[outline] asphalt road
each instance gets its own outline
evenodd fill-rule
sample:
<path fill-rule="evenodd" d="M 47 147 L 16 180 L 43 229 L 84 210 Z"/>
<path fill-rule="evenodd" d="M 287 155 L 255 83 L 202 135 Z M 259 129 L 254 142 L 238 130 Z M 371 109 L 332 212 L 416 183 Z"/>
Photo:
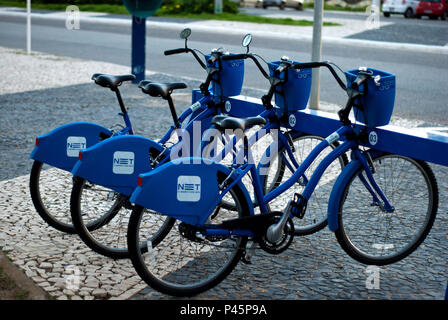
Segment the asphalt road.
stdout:
<path fill-rule="evenodd" d="M 394 115 L 448 126 L 448 119 L 446 115 L 447 97 L 447 81 L 448 55 L 421 53 L 399 50 L 378 49 L 328 44 L 323 44 L 323 59 L 333 61 L 344 70 L 365 66 L 381 69 L 393 73 L 397 76 L 397 91 Z M 68 31 L 63 22 L 36 20 L 33 25 L 33 50 L 78 58 L 103 61 L 126 65 L 130 65 L 130 50 L 131 46 L 130 27 L 83 23 L 81 30 Z M 175 32 L 161 28 L 152 28 L 147 31 L 147 69 L 179 76 L 184 76 L 202 80 L 206 74 L 201 70 L 192 57 L 185 54 L 167 57 L 162 52 L 167 49 L 182 47 L 183 43 Z M 297 61 L 306 61 L 310 60 L 311 44 L 305 41 L 300 42 L 266 37 L 256 37 L 251 46 L 251 51 L 264 57 L 267 61 L 276 60 L 285 55 Z M 206 53 L 211 49 L 223 46 L 228 50 L 234 52 L 242 52 L 240 37 L 227 34 L 216 34 L 196 32 L 194 30 L 189 42 L 190 47 L 196 48 Z M 25 26 L 23 18 L 2 17 L 0 19 L 0 46 L 25 49 Z M 320 100 L 344 105 L 346 97 L 326 70 L 322 72 L 321 93 Z M 259 73 L 253 63 L 248 63 L 245 78 L 245 86 L 266 90 L 269 84 Z M 98 70 L 98 72 L 107 72 L 107 70 Z M 182 24 L 183 20 L 177 20 L 178 23 Z"/>
<path fill-rule="evenodd" d="M 434 20 L 430 20 L 427 16 L 420 19 L 406 19 L 402 14 L 395 14 L 387 18 L 380 14 L 379 19 L 381 23 L 390 23 L 378 29 L 365 31 L 353 34 L 347 38 L 370 40 L 420 44 L 445 46 L 448 42 L 448 21 Z M 285 18 L 313 20 L 314 11 L 309 9 L 302 11 L 287 8 L 284 10 L 272 7 L 264 9 L 248 7 L 243 9 L 246 14 L 257 16 L 263 16 Z M 324 21 L 331 21 L 337 22 L 341 20 L 345 20 L 349 23 L 354 20 L 362 21 L 367 19 L 368 14 L 364 12 L 324 11 Z"/>

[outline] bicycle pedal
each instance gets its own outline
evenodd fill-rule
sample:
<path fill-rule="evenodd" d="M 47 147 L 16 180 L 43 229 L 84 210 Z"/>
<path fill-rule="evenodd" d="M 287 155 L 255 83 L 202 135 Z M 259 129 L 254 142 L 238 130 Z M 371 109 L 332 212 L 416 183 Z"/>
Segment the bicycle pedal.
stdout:
<path fill-rule="evenodd" d="M 244 263 L 249 265 L 252 264 L 251 259 L 253 256 L 255 252 L 256 242 L 252 242 L 249 248 L 250 249 L 245 250 L 241 258 L 241 261 Z"/>
<path fill-rule="evenodd" d="M 249 256 L 249 259 L 245 257 L 247 256 L 245 255 L 244 254 L 241 258 L 241 262 L 245 263 L 243 264 L 251 265 L 252 263 Z"/>
<path fill-rule="evenodd" d="M 294 216 L 300 218 L 298 219 L 303 219 L 304 216 L 307 208 L 307 199 L 302 196 L 301 194 L 295 193 L 294 196 L 293 200 L 291 202 L 290 213 Z"/>

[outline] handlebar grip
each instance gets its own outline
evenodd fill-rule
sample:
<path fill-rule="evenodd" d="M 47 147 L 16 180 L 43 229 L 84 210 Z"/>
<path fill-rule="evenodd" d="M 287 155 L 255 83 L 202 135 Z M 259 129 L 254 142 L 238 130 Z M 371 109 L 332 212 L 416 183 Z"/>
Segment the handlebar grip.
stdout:
<path fill-rule="evenodd" d="M 245 59 L 247 58 L 247 54 L 237 54 L 233 55 L 226 55 L 222 56 L 222 60 L 232 60 Z"/>
<path fill-rule="evenodd" d="M 314 68 L 319 67 L 323 64 L 322 63 L 316 62 L 311 62 L 309 63 L 300 63 L 294 64 L 293 68 L 296 69 L 301 69 Z"/>
<path fill-rule="evenodd" d="M 177 49 L 168 50 L 164 51 L 165 56 L 166 55 L 171 55 L 180 53 L 184 53 L 188 52 L 188 49 L 184 48 L 179 48 Z"/>

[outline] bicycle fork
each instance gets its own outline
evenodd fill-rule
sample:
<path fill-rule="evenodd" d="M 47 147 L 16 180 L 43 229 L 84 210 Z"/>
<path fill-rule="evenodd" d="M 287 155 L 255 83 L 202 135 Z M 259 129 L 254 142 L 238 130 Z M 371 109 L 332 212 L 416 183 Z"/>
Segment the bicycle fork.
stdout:
<path fill-rule="evenodd" d="M 363 167 L 367 177 L 367 179 L 363 176 L 362 170 L 357 176 L 372 196 L 372 206 L 379 206 L 383 212 L 393 213 L 395 209 L 390 203 L 386 196 L 376 182 L 373 176 L 371 165 L 373 166 L 373 162 L 371 160 L 369 155 L 367 154 L 370 160 L 367 160 L 366 156 L 357 148 L 353 150 L 354 154 L 354 157 L 360 161 L 362 166 Z"/>

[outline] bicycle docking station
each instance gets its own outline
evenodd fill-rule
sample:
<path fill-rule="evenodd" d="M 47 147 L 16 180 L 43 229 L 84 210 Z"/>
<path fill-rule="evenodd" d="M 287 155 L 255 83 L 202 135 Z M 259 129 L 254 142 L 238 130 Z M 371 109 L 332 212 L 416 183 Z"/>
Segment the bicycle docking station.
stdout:
<path fill-rule="evenodd" d="M 404 128 L 392 125 L 387 125 L 370 129 L 361 124 L 354 124 L 360 133 L 363 129 L 367 133 L 365 141 L 361 141 L 361 145 L 381 151 L 392 153 L 444 166 L 448 166 L 448 136 L 445 135 Z M 327 137 L 338 129 L 341 124 L 336 113 L 314 110 L 308 109 L 291 112 L 285 124 L 286 128 L 292 129 L 312 135 Z M 225 111 L 229 116 L 240 117 L 242 118 L 259 115 L 264 109 L 261 99 L 239 95 L 227 99 Z M 197 101 L 203 96 L 199 90 L 192 90 L 192 104 Z"/>

